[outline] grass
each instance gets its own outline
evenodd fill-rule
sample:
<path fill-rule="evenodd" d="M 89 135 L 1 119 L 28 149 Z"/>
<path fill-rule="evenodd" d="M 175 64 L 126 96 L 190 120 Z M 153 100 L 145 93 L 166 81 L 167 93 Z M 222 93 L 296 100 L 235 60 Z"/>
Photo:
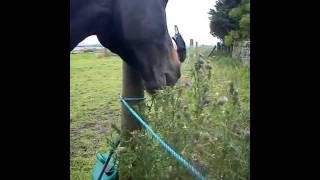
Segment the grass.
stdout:
<path fill-rule="evenodd" d="M 249 113 L 250 89 L 249 81 L 250 77 L 248 68 L 240 64 L 238 60 L 223 56 L 218 56 L 213 59 L 202 59 L 193 55 L 193 50 L 183 66 L 183 76 L 176 87 L 164 90 L 146 104 L 151 110 L 143 113 L 153 129 L 157 132 L 171 145 L 210 179 L 249 179 L 249 142 L 250 117 Z M 97 151 L 106 151 L 110 145 L 107 139 L 114 135 L 110 123 L 116 123 L 119 128 L 120 116 L 120 103 L 117 97 L 121 91 L 121 60 L 116 56 L 103 57 L 90 53 L 71 55 L 71 164 L 71 179 L 75 180 L 82 179 L 91 179 L 91 173 L 96 160 L 95 155 Z M 135 150 L 126 149 L 122 150 L 120 158 L 121 162 L 121 172 L 126 175 L 136 177 L 133 179 L 191 179 L 190 174 L 173 159 L 164 152 L 157 143 L 147 140 L 148 135 L 142 131 L 134 133 Z M 130 164 L 136 162 L 140 165 L 133 168 Z M 187 81 L 191 86 L 185 87 Z M 230 90 L 231 85 L 236 90 Z"/>
<path fill-rule="evenodd" d="M 71 54 L 71 87 L 70 91 L 71 101 L 71 110 L 70 114 L 71 122 L 71 127 L 70 131 L 71 135 L 71 180 L 91 179 L 91 172 L 96 160 L 95 156 L 97 151 L 104 151 L 107 149 L 108 145 L 106 138 L 112 134 L 110 124 L 113 123 L 118 124 L 120 119 L 120 106 L 118 96 L 121 91 L 121 67 L 122 63 L 120 58 L 116 56 L 109 56 L 108 58 L 92 53 L 85 53 L 81 54 Z"/>

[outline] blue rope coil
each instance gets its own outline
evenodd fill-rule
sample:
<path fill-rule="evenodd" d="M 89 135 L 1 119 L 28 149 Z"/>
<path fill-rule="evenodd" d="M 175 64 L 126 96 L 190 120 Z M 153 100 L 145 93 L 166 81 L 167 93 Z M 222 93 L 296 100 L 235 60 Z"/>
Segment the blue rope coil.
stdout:
<path fill-rule="evenodd" d="M 201 180 L 205 180 L 207 179 L 203 176 L 202 176 L 200 172 L 196 169 L 186 160 L 180 155 L 174 151 L 171 147 L 158 136 L 146 123 L 130 106 L 122 96 L 120 96 L 120 99 L 121 101 L 125 106 L 128 110 L 134 117 L 143 127 L 145 129 L 159 142 L 162 147 L 178 161 L 186 168 L 195 176 L 199 179 Z M 140 99 L 142 98 L 137 98 Z"/>

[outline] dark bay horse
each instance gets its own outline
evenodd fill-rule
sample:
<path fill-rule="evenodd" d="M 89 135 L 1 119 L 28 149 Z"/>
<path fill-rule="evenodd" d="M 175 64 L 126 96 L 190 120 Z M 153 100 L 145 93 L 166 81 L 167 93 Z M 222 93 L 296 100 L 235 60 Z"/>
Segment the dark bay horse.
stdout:
<path fill-rule="evenodd" d="M 166 14 L 165 9 L 167 4 L 167 0 L 70 0 L 70 52 L 79 43 L 87 37 L 95 34 L 102 45 L 118 55 L 127 63 L 139 72 L 144 82 L 146 89 L 152 90 L 159 89 L 165 86 L 171 86 L 175 84 L 181 76 L 180 67 L 185 57 L 185 51 L 177 51 L 174 47 L 167 29 Z M 180 35 L 175 37 L 175 41 L 183 41 L 183 39 Z M 185 48 L 178 45 L 178 48 Z"/>

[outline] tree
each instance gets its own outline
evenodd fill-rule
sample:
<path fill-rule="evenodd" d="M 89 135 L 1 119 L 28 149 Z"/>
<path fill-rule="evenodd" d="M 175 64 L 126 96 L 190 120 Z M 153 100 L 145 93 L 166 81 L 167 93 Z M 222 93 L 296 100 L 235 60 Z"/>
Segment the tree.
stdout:
<path fill-rule="evenodd" d="M 220 40 L 224 40 L 224 37 L 232 30 L 236 29 L 238 25 L 238 20 L 237 22 L 236 18 L 231 18 L 229 15 L 230 10 L 240 5 L 241 1 L 242 0 L 218 0 L 215 6 L 215 9 L 210 9 L 209 13 L 210 15 L 209 20 L 210 18 L 210 28 L 211 34 L 215 37 L 219 38 Z"/>
<path fill-rule="evenodd" d="M 232 41 L 237 40 L 249 39 L 250 37 L 250 1 L 248 0 L 243 0 L 240 5 L 239 7 L 234 8 L 229 12 L 229 16 L 238 22 L 237 27 L 234 31 L 230 31 L 224 40 L 232 44 Z"/>
<path fill-rule="evenodd" d="M 215 6 L 215 9 L 210 9 L 210 26 L 211 34 L 215 37 L 219 38 L 224 44 L 224 45 L 228 46 L 232 45 L 234 41 L 246 39 L 250 39 L 250 0 L 218 0 Z"/>

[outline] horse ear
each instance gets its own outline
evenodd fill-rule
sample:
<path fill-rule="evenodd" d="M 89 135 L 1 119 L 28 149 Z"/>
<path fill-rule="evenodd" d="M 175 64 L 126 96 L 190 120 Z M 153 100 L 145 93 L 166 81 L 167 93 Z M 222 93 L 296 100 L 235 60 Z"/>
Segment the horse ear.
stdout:
<path fill-rule="evenodd" d="M 165 8 L 168 2 L 168 0 L 162 0 L 164 4 L 164 6 Z"/>

